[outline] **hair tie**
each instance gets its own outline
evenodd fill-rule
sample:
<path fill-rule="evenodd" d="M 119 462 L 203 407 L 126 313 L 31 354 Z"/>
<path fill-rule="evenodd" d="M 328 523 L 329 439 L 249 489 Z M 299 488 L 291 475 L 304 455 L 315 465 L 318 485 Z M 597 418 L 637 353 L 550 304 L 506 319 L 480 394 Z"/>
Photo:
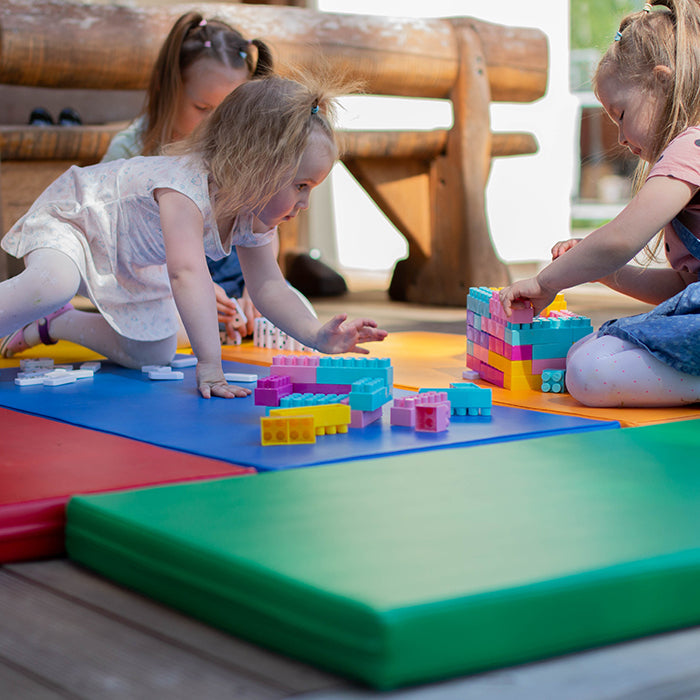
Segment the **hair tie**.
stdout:
<path fill-rule="evenodd" d="M 206 40 L 205 42 L 204 40 L 203 46 L 206 48 L 211 48 L 212 45 L 210 40 Z"/>
<path fill-rule="evenodd" d="M 199 23 L 198 26 L 203 27 L 207 25 L 207 21 L 206 19 L 202 19 Z"/>
<path fill-rule="evenodd" d="M 617 42 L 621 40 L 622 34 L 620 31 L 617 31 L 614 37 L 614 41 Z"/>
<path fill-rule="evenodd" d="M 648 13 L 652 11 L 652 4 L 650 3 L 645 3 L 643 10 L 644 12 Z"/>

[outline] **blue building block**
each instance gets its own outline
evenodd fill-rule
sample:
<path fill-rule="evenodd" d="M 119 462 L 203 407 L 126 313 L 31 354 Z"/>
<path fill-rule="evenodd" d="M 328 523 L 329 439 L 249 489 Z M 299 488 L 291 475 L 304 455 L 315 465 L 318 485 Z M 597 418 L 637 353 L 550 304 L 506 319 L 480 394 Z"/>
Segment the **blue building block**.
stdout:
<path fill-rule="evenodd" d="M 380 407 L 392 398 L 391 392 L 382 379 L 365 377 L 354 382 L 351 386 L 351 391 L 349 395 L 349 401 L 351 409 L 362 411 L 373 411 Z"/>
<path fill-rule="evenodd" d="M 322 357 L 317 368 L 317 382 L 332 384 L 349 384 L 366 377 L 382 379 L 387 387 L 393 387 L 393 369 L 388 358 L 365 358 L 343 357 Z"/>
<path fill-rule="evenodd" d="M 450 384 L 450 388 L 421 388 L 419 393 L 434 392 L 446 392 L 451 406 L 451 414 L 459 416 L 474 416 L 478 415 L 487 416 L 491 416 L 492 400 L 492 393 L 491 389 L 480 387 L 473 383 L 469 382 L 456 382 Z"/>
<path fill-rule="evenodd" d="M 565 376 L 565 371 L 557 369 L 547 369 L 542 372 L 541 379 L 542 380 L 541 387 L 542 392 L 561 393 L 566 393 Z"/>

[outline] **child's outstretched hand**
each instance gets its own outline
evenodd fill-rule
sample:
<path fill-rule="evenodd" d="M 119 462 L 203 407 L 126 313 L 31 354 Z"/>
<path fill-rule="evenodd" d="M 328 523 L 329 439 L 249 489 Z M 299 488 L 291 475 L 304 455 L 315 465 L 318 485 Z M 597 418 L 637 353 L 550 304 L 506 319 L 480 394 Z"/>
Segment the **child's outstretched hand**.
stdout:
<path fill-rule="evenodd" d="M 369 354 L 368 350 L 359 346 L 360 342 L 381 341 L 389 334 L 385 331 L 377 328 L 377 323 L 369 319 L 357 319 L 346 323 L 347 314 L 339 314 L 322 326 L 318 333 L 315 346 L 319 350 L 328 354 L 335 354 L 349 352 L 356 352 L 362 354 Z"/>
<path fill-rule="evenodd" d="M 552 248 L 551 251 L 552 258 L 553 260 L 557 258 L 563 254 L 577 245 L 583 238 L 575 238 L 573 239 L 569 239 L 562 241 L 557 242 Z"/>
<path fill-rule="evenodd" d="M 228 384 L 223 374 L 221 363 L 211 363 L 211 364 L 199 362 L 197 366 L 196 375 L 198 389 L 203 398 L 209 399 L 213 396 L 228 398 L 244 397 L 252 393 L 250 389 Z"/>
<path fill-rule="evenodd" d="M 535 316 L 539 315 L 556 297 L 557 291 L 544 288 L 539 282 L 537 277 L 518 281 L 511 285 L 500 290 L 499 297 L 507 317 L 511 316 L 512 308 L 520 308 L 527 307 L 531 305 Z"/>

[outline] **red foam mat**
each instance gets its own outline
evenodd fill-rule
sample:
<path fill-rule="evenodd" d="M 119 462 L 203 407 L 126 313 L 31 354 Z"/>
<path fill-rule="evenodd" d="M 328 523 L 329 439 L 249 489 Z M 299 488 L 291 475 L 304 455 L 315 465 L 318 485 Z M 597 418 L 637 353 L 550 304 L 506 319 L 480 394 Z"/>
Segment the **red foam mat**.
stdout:
<path fill-rule="evenodd" d="M 141 442 L 6 409 L 0 407 L 0 563 L 60 555 L 64 550 L 64 506 L 72 495 L 103 492 L 193 480 L 252 474 L 255 470 L 221 461 L 159 447 Z"/>

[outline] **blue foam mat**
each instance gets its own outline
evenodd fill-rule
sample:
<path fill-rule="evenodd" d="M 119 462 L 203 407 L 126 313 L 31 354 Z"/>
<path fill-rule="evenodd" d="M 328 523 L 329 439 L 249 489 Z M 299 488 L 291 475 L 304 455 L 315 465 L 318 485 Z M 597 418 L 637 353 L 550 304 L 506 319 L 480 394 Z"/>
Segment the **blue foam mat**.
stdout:
<path fill-rule="evenodd" d="M 0 370 L 0 405 L 5 407 L 174 449 L 219 459 L 265 471 L 439 448 L 492 443 L 566 433 L 619 428 L 618 422 L 592 420 L 573 416 L 546 413 L 511 407 L 494 406 L 491 417 L 453 417 L 448 431 L 436 434 L 422 433 L 389 424 L 389 403 L 385 406 L 383 419 L 363 429 L 350 429 L 347 434 L 320 436 L 315 444 L 262 447 L 260 443 L 260 418 L 265 412 L 264 407 L 255 406 L 252 395 L 244 399 L 203 399 L 197 395 L 194 368 L 184 369 L 184 381 L 152 381 L 142 372 L 104 363 L 93 379 L 55 387 L 31 386 L 19 387 L 14 384 L 17 368 Z M 225 371 L 267 376 L 270 368 L 233 362 L 224 362 Z M 394 389 L 394 396 L 406 396 L 411 392 Z"/>

